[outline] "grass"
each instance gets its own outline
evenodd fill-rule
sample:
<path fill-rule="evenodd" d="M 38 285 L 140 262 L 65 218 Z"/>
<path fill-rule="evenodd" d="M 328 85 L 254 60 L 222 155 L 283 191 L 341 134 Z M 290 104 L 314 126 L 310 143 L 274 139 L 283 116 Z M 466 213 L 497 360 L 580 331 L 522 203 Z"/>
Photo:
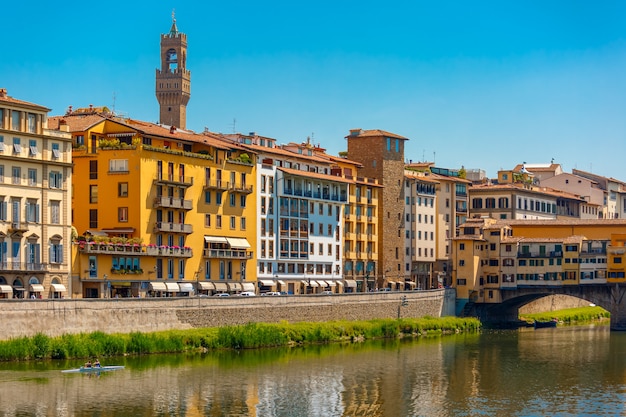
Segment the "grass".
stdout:
<path fill-rule="evenodd" d="M 546 321 L 556 319 L 561 323 L 572 324 L 577 323 L 585 323 L 600 320 L 604 320 L 610 318 L 610 313 L 601 307 L 595 306 L 591 306 L 587 307 L 573 308 L 555 311 L 520 315 L 520 320 L 526 321 L 532 324 L 536 321 Z"/>
<path fill-rule="evenodd" d="M 366 321 L 251 323 L 245 325 L 145 333 L 137 332 L 126 334 L 108 334 L 101 332 L 68 334 L 57 337 L 50 337 L 43 334 L 0 341 L 0 361 L 21 361 L 43 359 L 69 359 L 161 353 L 176 353 L 203 350 L 234 349 L 256 349 L 260 348 L 338 342 L 358 342 L 366 340 L 387 338 L 437 336 L 446 334 L 466 332 L 478 332 L 482 324 L 475 318 L 446 317 L 442 318 L 423 317 L 416 319 L 385 319 Z"/>

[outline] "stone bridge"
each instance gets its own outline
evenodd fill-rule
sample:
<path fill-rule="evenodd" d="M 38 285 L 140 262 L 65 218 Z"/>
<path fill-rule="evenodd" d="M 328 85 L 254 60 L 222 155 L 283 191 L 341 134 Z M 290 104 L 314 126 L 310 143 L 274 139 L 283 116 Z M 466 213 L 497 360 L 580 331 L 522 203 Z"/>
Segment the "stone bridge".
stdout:
<path fill-rule="evenodd" d="M 597 284 L 573 286 L 551 287 L 520 287 L 509 290 L 500 290 L 502 302 L 497 304 L 489 303 L 477 303 L 473 305 L 473 311 L 483 323 L 495 323 L 518 322 L 519 308 L 533 301 L 546 296 L 561 294 L 575 297 L 586 300 L 609 311 L 611 315 L 610 322 L 610 329 L 616 331 L 626 331 L 626 300 L 624 296 L 626 292 L 626 285 L 614 284 Z"/>

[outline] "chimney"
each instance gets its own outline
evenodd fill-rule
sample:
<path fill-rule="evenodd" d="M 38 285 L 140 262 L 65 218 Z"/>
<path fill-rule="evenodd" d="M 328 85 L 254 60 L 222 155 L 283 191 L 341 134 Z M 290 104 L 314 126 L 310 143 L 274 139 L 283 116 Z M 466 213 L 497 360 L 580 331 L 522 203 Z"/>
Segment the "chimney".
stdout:
<path fill-rule="evenodd" d="M 175 126 L 171 126 L 170 129 L 170 134 L 175 134 L 176 132 L 176 128 Z"/>
<path fill-rule="evenodd" d="M 358 136 L 362 131 L 363 130 L 359 128 L 357 129 L 350 129 L 350 136 Z"/>
<path fill-rule="evenodd" d="M 6 98 L 8 97 L 7 93 L 7 89 L 5 88 L 0 88 L 0 98 Z"/>

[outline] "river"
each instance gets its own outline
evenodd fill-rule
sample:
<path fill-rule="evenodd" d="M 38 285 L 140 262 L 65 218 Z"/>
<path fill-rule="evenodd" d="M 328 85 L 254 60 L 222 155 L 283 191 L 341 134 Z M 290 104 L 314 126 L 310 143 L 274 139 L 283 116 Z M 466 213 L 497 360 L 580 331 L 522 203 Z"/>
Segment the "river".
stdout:
<path fill-rule="evenodd" d="M 140 357 L 100 359 L 110 365 L 125 365 L 125 369 L 96 375 L 61 373 L 62 369 L 78 366 L 77 361 L 58 361 L 0 364 L 0 416 L 261 416 L 265 417 L 328 416 L 609 416 L 626 415 L 626 334 L 609 331 L 608 325 L 590 325 L 539 329 L 488 331 L 473 335 L 461 335 L 410 340 L 372 341 L 359 344 L 332 345 L 186 355 L 151 355 Z"/>

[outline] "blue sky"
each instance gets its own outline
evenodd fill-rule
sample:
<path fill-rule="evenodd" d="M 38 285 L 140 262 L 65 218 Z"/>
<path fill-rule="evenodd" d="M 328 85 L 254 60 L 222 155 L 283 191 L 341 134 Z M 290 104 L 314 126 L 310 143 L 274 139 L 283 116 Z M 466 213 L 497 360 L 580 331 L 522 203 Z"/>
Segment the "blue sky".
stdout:
<path fill-rule="evenodd" d="M 576 168 L 626 181 L 626 65 L 626 2 L 618 1 L 457 1 L 336 1 L 294 2 L 270 1 L 74 2 L 35 1 L 11 2 L 3 6 L 4 57 L 0 61 L 0 84 L 13 97 L 50 107 L 52 116 L 64 113 L 67 107 L 107 106 L 135 119 L 157 122 L 159 108 L 154 94 L 155 71 L 160 65 L 159 50 L 160 34 L 168 32 L 174 8 L 178 29 L 188 35 L 188 68 L 192 73 L 192 95 L 188 106 L 187 127 L 198 132 L 206 127 L 215 132 L 252 132 L 276 138 L 281 143 L 305 141 L 309 136 L 333 155 L 347 148 L 344 138 L 352 128 L 383 129 L 409 138 L 405 152 L 406 161 L 430 161 L 447 168 L 485 169 L 489 178 L 520 163 L 561 163 L 566 171 Z"/>

